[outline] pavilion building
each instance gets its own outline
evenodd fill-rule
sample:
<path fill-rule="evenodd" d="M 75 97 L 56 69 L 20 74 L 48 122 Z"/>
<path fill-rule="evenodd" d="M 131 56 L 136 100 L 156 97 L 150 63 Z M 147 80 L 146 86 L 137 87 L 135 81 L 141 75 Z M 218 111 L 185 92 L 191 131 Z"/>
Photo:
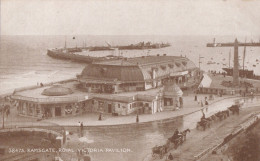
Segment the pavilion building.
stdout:
<path fill-rule="evenodd" d="M 185 57 L 169 56 L 164 55 L 162 56 L 156 55 L 158 56 L 147 56 L 116 60 L 99 62 L 87 65 L 80 75 L 77 76 L 79 82 L 81 83 L 82 87 L 86 89 L 86 92 L 103 93 L 117 93 L 137 91 L 143 91 L 162 86 L 164 81 L 169 80 L 176 82 L 181 88 L 189 86 L 193 84 L 195 79 L 198 75 L 198 69 L 192 61 Z"/>
<path fill-rule="evenodd" d="M 58 84 L 51 84 L 20 90 L 16 90 L 11 97 L 14 101 L 19 115 L 33 117 L 67 117 L 77 115 L 88 112 L 100 112 L 115 115 L 127 115 L 135 113 L 142 114 L 151 114 L 165 110 L 174 110 L 177 106 L 181 107 L 183 102 L 182 99 L 182 89 L 188 88 L 197 84 L 199 71 L 192 61 L 185 57 L 169 56 L 164 55 L 162 56 L 149 56 L 115 60 L 110 60 L 89 64 L 85 67 L 80 75 L 77 75 L 77 79 L 70 81 L 65 81 Z"/>

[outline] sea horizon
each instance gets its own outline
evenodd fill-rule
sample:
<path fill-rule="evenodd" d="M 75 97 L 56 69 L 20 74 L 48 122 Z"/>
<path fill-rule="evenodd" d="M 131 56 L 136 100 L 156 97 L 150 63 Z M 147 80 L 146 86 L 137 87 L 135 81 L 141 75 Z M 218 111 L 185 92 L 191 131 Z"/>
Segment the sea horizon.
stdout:
<path fill-rule="evenodd" d="M 0 48 L 0 94 L 11 92 L 16 88 L 33 85 L 35 85 L 40 82 L 46 83 L 49 82 L 53 82 L 65 79 L 73 78 L 83 70 L 85 64 L 72 61 L 53 59 L 47 55 L 47 50 L 53 48 L 63 48 L 66 40 L 67 47 L 81 47 L 85 43 L 89 46 L 97 46 L 95 45 L 107 46 L 106 42 L 112 45 L 126 45 L 135 44 L 142 41 L 156 43 L 170 43 L 171 47 L 157 49 L 145 50 L 133 50 L 123 51 L 123 56 L 129 57 L 149 55 L 165 54 L 175 56 L 185 56 L 194 62 L 198 67 L 198 60 L 199 56 L 204 57 L 202 60 L 201 69 L 206 71 L 211 70 L 221 71 L 222 68 L 228 66 L 229 53 L 230 51 L 233 58 L 233 48 L 207 48 L 205 44 L 213 42 L 214 37 L 217 42 L 231 42 L 235 40 L 235 37 L 229 36 L 208 36 L 204 35 L 200 36 L 186 36 L 150 35 L 68 35 L 39 35 L 1 35 Z M 254 70 L 256 75 L 260 75 L 259 65 L 257 64 L 256 59 L 260 59 L 260 48 L 247 47 L 246 52 L 246 65 L 248 70 Z M 100 51 L 91 53 L 96 56 L 116 54 L 110 51 Z M 259 41 L 257 37 L 251 38 L 247 37 L 247 41 Z M 242 58 L 244 48 L 240 47 L 239 50 L 239 55 Z M 207 61 L 215 61 L 217 64 L 207 65 Z M 237 39 L 242 42 L 245 42 L 245 37 L 242 36 Z M 231 59 L 231 68 L 233 63 Z M 252 67 L 255 63 L 256 67 Z M 242 63 L 240 59 L 240 66 Z"/>

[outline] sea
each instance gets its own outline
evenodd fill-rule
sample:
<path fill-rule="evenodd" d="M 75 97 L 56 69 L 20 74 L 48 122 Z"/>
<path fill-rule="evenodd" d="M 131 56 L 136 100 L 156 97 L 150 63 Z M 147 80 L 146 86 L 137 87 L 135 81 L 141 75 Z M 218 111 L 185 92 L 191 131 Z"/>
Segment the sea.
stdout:
<path fill-rule="evenodd" d="M 47 49 L 62 48 L 65 46 L 65 41 L 67 47 L 96 46 L 107 46 L 108 43 L 113 46 L 120 45 L 126 45 L 135 44 L 140 42 L 165 43 L 171 43 L 170 47 L 157 49 L 141 50 L 134 50 L 86 52 L 81 54 L 84 54 L 94 56 L 117 55 L 122 55 L 126 57 L 144 56 L 151 55 L 164 54 L 176 56 L 183 56 L 188 58 L 194 62 L 199 67 L 199 56 L 200 58 L 200 68 L 206 71 L 213 70 L 218 72 L 222 72 L 222 68 L 225 67 L 233 66 L 233 55 L 234 49 L 231 47 L 218 47 L 212 48 L 206 47 L 206 43 L 212 43 L 215 37 L 216 42 L 234 42 L 236 37 L 232 36 L 186 36 L 148 35 L 114 36 L 92 35 L 76 35 L 44 36 L 26 35 L 10 36 L 2 35 L 0 41 L 0 94 L 12 93 L 17 88 L 36 85 L 40 83 L 47 83 L 54 82 L 66 79 L 75 78 L 77 74 L 81 73 L 86 64 L 68 60 L 61 60 L 52 58 L 47 55 Z M 246 47 L 245 69 L 254 70 L 256 75 L 260 75 L 260 47 Z M 238 37 L 238 41 L 245 42 L 245 38 L 249 42 L 253 41 L 258 42 L 260 37 Z M 244 47 L 239 48 L 240 65 L 242 66 L 242 60 L 244 51 Z M 208 61 L 215 62 L 215 64 L 208 64 Z M 229 59 L 229 53 L 231 53 L 231 59 Z"/>

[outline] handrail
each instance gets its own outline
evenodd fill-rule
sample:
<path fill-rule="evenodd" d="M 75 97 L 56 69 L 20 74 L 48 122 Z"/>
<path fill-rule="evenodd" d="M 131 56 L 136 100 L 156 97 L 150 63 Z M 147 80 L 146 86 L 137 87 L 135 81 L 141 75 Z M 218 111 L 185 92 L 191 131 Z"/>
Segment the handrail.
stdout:
<path fill-rule="evenodd" d="M 29 101 L 41 103 L 49 103 L 66 102 L 77 102 L 87 100 L 85 96 L 81 96 L 65 97 L 53 97 L 41 98 L 37 98 L 29 97 L 18 95 L 12 95 L 11 98 L 14 99 L 24 100 Z"/>
<path fill-rule="evenodd" d="M 10 129 L 0 129 L 0 133 L 4 133 L 8 132 L 7 133 L 20 131 L 24 131 L 35 132 L 33 131 L 41 132 L 50 133 L 57 136 L 62 136 L 61 134 L 55 131 L 46 129 L 34 128 L 15 128 Z"/>

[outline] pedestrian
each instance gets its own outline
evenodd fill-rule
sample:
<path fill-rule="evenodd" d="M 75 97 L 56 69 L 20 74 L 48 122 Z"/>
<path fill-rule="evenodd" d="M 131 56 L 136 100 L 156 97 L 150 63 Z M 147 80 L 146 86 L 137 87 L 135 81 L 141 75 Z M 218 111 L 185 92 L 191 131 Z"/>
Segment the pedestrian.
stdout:
<path fill-rule="evenodd" d="M 83 127 L 83 122 L 80 123 L 81 130 L 82 130 L 84 126 Z"/>
<path fill-rule="evenodd" d="M 203 101 L 201 99 L 201 107 L 203 107 Z"/>
<path fill-rule="evenodd" d="M 208 101 L 205 101 L 205 105 L 208 105 Z"/>
<path fill-rule="evenodd" d="M 79 128 L 81 125 L 80 120 L 78 123 Z"/>
<path fill-rule="evenodd" d="M 83 137 L 83 122 L 81 122 L 80 125 L 80 136 Z"/>
<path fill-rule="evenodd" d="M 139 117 L 137 113 L 136 120 L 137 124 L 139 121 Z"/>
<path fill-rule="evenodd" d="M 251 93 L 250 93 L 252 97 L 253 95 L 253 89 L 251 89 Z"/>
<path fill-rule="evenodd" d="M 200 111 L 202 111 L 202 115 L 201 120 L 202 122 L 205 118 L 205 112 L 204 114 L 203 110 Z"/>
<path fill-rule="evenodd" d="M 214 100 L 213 95 L 214 94 L 210 94 L 209 96 L 209 100 Z"/>
<path fill-rule="evenodd" d="M 184 107 L 183 106 L 183 98 L 181 97 L 179 97 L 180 108 Z"/>
<path fill-rule="evenodd" d="M 197 101 L 197 95 L 195 95 L 194 100 L 195 101 Z"/>
<path fill-rule="evenodd" d="M 102 114 L 100 112 L 99 117 L 99 119 L 97 120 L 101 121 L 102 119 Z"/>
<path fill-rule="evenodd" d="M 176 103 L 175 107 L 176 105 L 176 110 L 179 110 L 179 106 L 177 101 Z"/>
<path fill-rule="evenodd" d="M 173 157 L 171 153 L 170 153 L 168 157 L 169 160 L 173 160 Z"/>
<path fill-rule="evenodd" d="M 7 108 L 6 113 L 6 114 L 7 119 L 10 113 L 10 108 Z"/>

